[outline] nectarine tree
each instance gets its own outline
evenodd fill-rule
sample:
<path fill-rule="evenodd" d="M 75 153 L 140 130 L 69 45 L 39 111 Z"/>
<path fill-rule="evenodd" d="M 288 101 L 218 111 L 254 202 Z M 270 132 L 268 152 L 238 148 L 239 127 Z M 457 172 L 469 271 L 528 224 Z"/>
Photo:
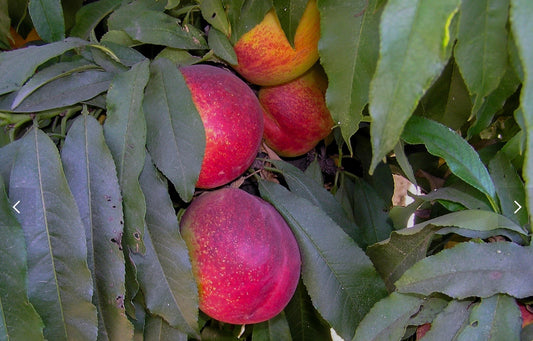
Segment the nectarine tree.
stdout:
<path fill-rule="evenodd" d="M 193 1 L 129 0 L 56 1 L 7 0 L 0 2 L 0 320 L 0 340 L 339 340 L 431 340 L 435 339 L 532 340 L 531 307 L 533 300 L 533 250 L 531 243 L 533 152 L 533 3 L 529 0 L 290 0 L 201 0 Z"/>

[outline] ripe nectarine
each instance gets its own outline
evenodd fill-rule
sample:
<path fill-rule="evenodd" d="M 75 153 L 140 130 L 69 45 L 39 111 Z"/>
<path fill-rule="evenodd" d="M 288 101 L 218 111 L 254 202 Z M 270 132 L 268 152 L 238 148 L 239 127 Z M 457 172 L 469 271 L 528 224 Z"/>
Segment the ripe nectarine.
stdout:
<path fill-rule="evenodd" d="M 327 79 L 322 69 L 317 65 L 298 78 L 287 83 L 275 86 L 261 88 L 259 92 L 259 99 L 264 109 L 265 119 L 264 139 L 268 146 L 282 156 L 291 157 L 302 155 L 314 148 L 318 142 L 328 136 L 334 124 L 325 102 L 325 94 L 327 87 Z"/>
<path fill-rule="evenodd" d="M 294 236 L 287 224 L 275 208 L 265 201 L 242 190 L 234 188 L 225 188 L 205 193 L 193 200 L 180 221 L 182 235 L 189 249 L 193 273 L 198 284 L 200 309 L 211 317 L 223 322 L 235 324 L 251 324 L 268 320 L 282 311 L 294 293 L 299 279 L 301 262 L 299 249 Z"/>
<path fill-rule="evenodd" d="M 255 158 L 261 142 L 263 131 L 263 116 L 262 109 L 255 94 L 246 83 L 229 71 L 210 65 L 194 65 L 181 67 L 180 70 L 191 93 L 193 101 L 201 117 L 204 126 L 206 137 L 206 144 L 204 157 L 196 187 L 201 188 L 214 188 L 225 184 L 233 180 L 246 171 Z"/>
<path fill-rule="evenodd" d="M 299 76 L 309 69 L 318 59 L 318 41 L 320 37 L 320 16 L 317 5 L 316 0 L 309 0 L 295 33 L 294 42 L 294 49 L 290 44 L 284 32 L 274 9 L 270 10 L 261 22 L 244 35 L 235 43 L 234 48 L 238 62 L 234 67 L 242 76 L 252 83 L 263 86 L 280 84 L 291 80 Z"/>

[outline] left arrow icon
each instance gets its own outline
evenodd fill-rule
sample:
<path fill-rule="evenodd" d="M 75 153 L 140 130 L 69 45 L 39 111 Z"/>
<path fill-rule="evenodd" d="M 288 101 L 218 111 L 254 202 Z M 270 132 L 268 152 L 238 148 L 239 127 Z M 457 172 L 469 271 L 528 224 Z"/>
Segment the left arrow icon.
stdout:
<path fill-rule="evenodd" d="M 20 200 L 16 202 L 12 207 L 17 213 L 18 214 L 20 214 L 20 212 L 16 207 L 20 202 Z"/>

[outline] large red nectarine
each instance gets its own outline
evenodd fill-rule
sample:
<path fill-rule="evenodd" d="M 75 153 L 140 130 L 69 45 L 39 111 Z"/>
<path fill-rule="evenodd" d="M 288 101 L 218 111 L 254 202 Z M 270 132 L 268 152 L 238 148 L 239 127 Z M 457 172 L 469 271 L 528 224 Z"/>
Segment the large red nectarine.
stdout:
<path fill-rule="evenodd" d="M 249 324 L 261 322 L 272 318 L 282 311 L 294 294 L 300 274 L 300 254 L 295 238 L 287 224 L 275 208 L 263 200 L 242 190 L 234 188 L 225 188 L 205 193 L 193 200 L 183 216 L 180 223 L 182 236 L 188 246 L 193 270 L 199 289 L 199 308 L 211 317 L 223 322 L 235 324 Z"/>
<path fill-rule="evenodd" d="M 276 86 L 262 88 L 259 92 L 259 100 L 263 106 L 265 115 L 264 120 L 265 127 L 264 138 L 268 146 L 282 156 L 291 157 L 302 155 L 314 148 L 320 140 L 324 139 L 331 131 L 334 124 L 325 102 L 325 94 L 327 87 L 327 78 L 320 66 L 315 66 L 303 75 L 296 79 L 287 83 Z"/>
<path fill-rule="evenodd" d="M 318 59 L 318 43 L 320 36 L 320 14 L 315 0 L 309 0 L 296 30 L 294 38 L 294 49 L 290 44 L 284 32 L 274 9 L 270 10 L 261 22 L 244 35 L 235 43 L 234 48 L 238 62 L 234 67 L 242 76 L 252 83 L 263 86 L 280 84 L 292 80 L 307 71 Z"/>
<path fill-rule="evenodd" d="M 246 83 L 229 71 L 211 65 L 193 65 L 181 67 L 180 70 L 191 93 L 193 101 L 201 117 L 204 126 L 206 137 L 206 144 L 204 157 L 196 187 L 201 188 L 214 188 L 228 183 L 246 171 L 255 158 L 261 142 L 263 131 L 263 116 L 262 109 L 255 94 Z"/>

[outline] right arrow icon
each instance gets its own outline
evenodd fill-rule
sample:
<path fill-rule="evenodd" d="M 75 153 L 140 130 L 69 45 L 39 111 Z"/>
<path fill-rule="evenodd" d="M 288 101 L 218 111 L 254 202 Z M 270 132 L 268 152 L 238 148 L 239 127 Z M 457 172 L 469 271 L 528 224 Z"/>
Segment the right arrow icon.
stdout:
<path fill-rule="evenodd" d="M 515 215 L 522 207 L 516 200 L 514 202 L 517 206 L 517 208 L 514 212 Z"/>

